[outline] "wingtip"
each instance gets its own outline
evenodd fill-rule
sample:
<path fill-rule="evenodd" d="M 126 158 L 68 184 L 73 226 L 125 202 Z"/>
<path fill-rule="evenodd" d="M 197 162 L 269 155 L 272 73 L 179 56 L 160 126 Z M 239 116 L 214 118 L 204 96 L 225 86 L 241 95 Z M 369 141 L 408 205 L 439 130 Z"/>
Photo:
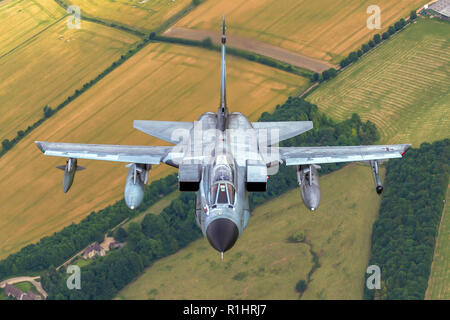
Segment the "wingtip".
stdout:
<path fill-rule="evenodd" d="M 401 152 L 402 157 L 411 147 L 411 144 L 406 144 L 402 153 Z"/>
<path fill-rule="evenodd" d="M 41 141 L 35 141 L 36 146 L 40 149 L 41 152 L 45 153 L 45 150 L 44 149 Z"/>

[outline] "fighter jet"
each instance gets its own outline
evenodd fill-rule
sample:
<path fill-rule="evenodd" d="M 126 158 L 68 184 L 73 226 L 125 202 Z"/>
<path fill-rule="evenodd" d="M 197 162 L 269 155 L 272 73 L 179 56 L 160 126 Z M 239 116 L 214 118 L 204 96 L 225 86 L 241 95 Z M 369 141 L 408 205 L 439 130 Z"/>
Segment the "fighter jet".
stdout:
<path fill-rule="evenodd" d="M 77 159 L 83 159 L 126 162 L 129 169 L 125 182 L 124 199 L 129 209 L 136 209 L 141 203 L 144 196 L 144 185 L 148 183 L 149 172 L 153 165 L 165 164 L 177 168 L 179 190 L 183 192 L 196 192 L 196 222 L 213 248 L 220 252 L 222 257 L 224 252 L 231 248 L 247 226 L 250 217 L 249 196 L 250 192 L 265 192 L 269 174 L 275 174 L 279 164 L 283 164 L 294 167 L 304 204 L 313 211 L 318 208 L 320 200 L 320 189 L 318 175 L 319 164 L 326 163 L 362 161 L 369 162 L 372 169 L 377 193 L 381 193 L 383 189 L 378 170 L 378 161 L 393 158 L 401 158 L 410 146 L 410 144 L 357 146 L 285 147 L 278 147 L 278 143 L 313 129 L 312 121 L 265 122 L 251 122 L 240 112 L 229 112 L 226 99 L 226 47 L 225 20 L 223 17 L 221 44 L 221 75 L 220 102 L 217 112 L 206 112 L 193 122 L 150 121 L 134 120 L 134 128 L 172 144 L 171 146 L 134 146 L 62 143 L 35 141 L 36 144 L 45 155 L 69 158 L 64 168 L 63 191 L 67 192 L 71 186 L 76 172 L 81 169 L 77 164 Z"/>

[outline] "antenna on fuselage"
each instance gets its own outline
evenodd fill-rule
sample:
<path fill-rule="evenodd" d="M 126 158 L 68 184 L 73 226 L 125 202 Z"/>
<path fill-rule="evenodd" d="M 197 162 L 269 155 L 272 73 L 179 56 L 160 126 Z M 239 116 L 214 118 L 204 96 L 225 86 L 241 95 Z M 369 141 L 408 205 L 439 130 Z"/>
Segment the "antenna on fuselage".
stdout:
<path fill-rule="evenodd" d="M 226 29 L 225 22 L 225 15 L 223 14 L 222 28 L 221 47 L 221 91 L 220 104 L 218 112 L 218 126 L 221 131 L 225 130 L 227 117 L 228 115 L 228 110 L 226 102 L 226 61 L 225 63 L 226 53 L 225 47 L 226 41 L 226 37 L 225 33 Z"/>

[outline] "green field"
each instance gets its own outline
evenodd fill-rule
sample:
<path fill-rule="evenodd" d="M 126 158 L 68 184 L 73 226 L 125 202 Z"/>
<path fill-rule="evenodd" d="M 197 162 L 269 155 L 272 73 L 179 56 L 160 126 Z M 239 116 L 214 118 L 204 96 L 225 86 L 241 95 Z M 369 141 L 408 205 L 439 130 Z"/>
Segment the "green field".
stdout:
<path fill-rule="evenodd" d="M 162 144 L 163 142 L 134 129 L 132 124 L 134 119 L 193 121 L 206 111 L 216 111 L 219 102 L 220 82 L 220 53 L 197 48 L 159 43 L 150 44 L 40 126 L 0 158 L 0 204 L 0 259 L 22 247 L 85 217 L 93 210 L 98 210 L 122 198 L 125 178 L 127 170 L 122 163 L 107 163 L 99 161 L 80 161 L 88 169 L 79 173 L 70 192 L 64 195 L 61 185 L 62 172 L 54 167 L 64 163 L 64 159 L 44 156 L 34 144 L 34 140 L 115 144 Z M 309 86 L 309 81 L 302 77 L 239 58 L 229 56 L 227 60 L 228 103 L 231 111 L 241 111 L 252 120 L 257 120 L 262 112 L 273 110 L 276 105 L 285 101 L 289 95 L 297 94 Z M 175 170 L 165 166 L 155 166 L 150 175 L 150 180 L 157 179 Z"/>
<path fill-rule="evenodd" d="M 0 3 L 0 58 L 7 53 L 26 42 L 32 37 L 47 28 L 65 15 L 65 11 L 53 0 L 7 0 Z"/>
<path fill-rule="evenodd" d="M 138 38 L 127 33 L 90 22 L 83 22 L 82 29 L 68 29 L 64 20 L 53 25 L 25 44 L 4 57 L 0 57 L 0 114 L 0 140 L 14 138 L 18 130 L 24 130 L 43 116 L 43 108 L 46 104 L 54 108 L 86 83 L 94 78 L 122 55 L 128 51 L 133 44 L 137 42 Z"/>
<path fill-rule="evenodd" d="M 442 300 L 450 300 L 450 207 L 449 203 L 450 199 L 450 193 L 447 189 L 446 203 L 440 225 L 439 229 L 439 233 L 436 244 L 435 252 L 425 299 Z"/>
<path fill-rule="evenodd" d="M 298 299 L 299 295 L 295 290 L 295 284 L 306 277 L 313 265 L 309 244 L 288 242 L 288 238 L 297 231 L 304 231 L 308 242 L 312 245 L 313 252 L 318 255 L 320 266 L 311 276 L 311 282 L 302 299 L 362 299 L 364 275 L 369 257 L 371 229 L 378 212 L 380 199 L 374 190 L 370 167 L 354 164 L 321 178 L 322 202 L 317 212 L 312 213 L 303 206 L 299 189 L 293 190 L 255 209 L 246 230 L 233 248 L 225 254 L 223 263 L 221 262 L 219 253 L 212 249 L 205 239 L 198 240 L 175 254 L 157 261 L 139 277 L 120 292 L 117 299 Z M 336 192 L 336 186 L 340 187 L 340 192 Z"/>
<path fill-rule="evenodd" d="M 86 260 L 82 258 L 80 258 L 76 260 L 75 264 L 81 268 L 82 267 L 84 267 L 88 265 L 94 261 L 96 259 L 88 259 Z"/>
<path fill-rule="evenodd" d="M 17 288 L 23 292 L 25 292 L 25 293 L 31 290 L 36 293 L 37 293 L 37 291 L 33 284 L 29 282 L 22 282 L 12 285 Z"/>
<path fill-rule="evenodd" d="M 175 24 L 178 26 L 187 28 L 218 31 L 220 25 L 223 11 L 225 13 L 227 22 L 227 32 L 249 38 L 258 40 L 296 52 L 318 59 L 329 61 L 337 63 L 350 52 L 358 49 L 372 38 L 374 34 L 387 29 L 392 24 L 401 18 L 409 15 L 410 11 L 415 9 L 428 1 L 422 0 L 380 0 L 376 1 L 364 0 L 357 1 L 351 0 L 322 0 L 318 1 L 300 0 L 235 0 L 231 1 L 225 0 L 208 1 L 208 0 Z M 366 13 L 367 7 L 374 4 L 378 5 L 381 11 L 381 30 L 369 30 L 366 25 L 366 21 L 370 15 Z"/>
<path fill-rule="evenodd" d="M 335 119 L 345 119 L 355 112 L 364 120 L 368 119 L 375 122 L 381 134 L 381 143 L 411 143 L 417 148 L 424 140 L 429 142 L 449 137 L 450 127 L 450 118 L 448 114 L 450 107 L 450 26 L 448 22 L 420 18 L 418 21 L 383 44 L 346 69 L 335 78 L 321 86 L 310 95 L 307 100 L 318 105 L 319 109 Z"/>
<path fill-rule="evenodd" d="M 192 0 L 118 0 L 111 1 L 96 0 L 70 0 L 65 2 L 79 6 L 81 10 L 81 14 L 85 13 L 103 20 L 117 23 L 129 26 L 142 31 L 151 31 L 158 27 L 175 15 L 181 11 L 190 4 Z"/>

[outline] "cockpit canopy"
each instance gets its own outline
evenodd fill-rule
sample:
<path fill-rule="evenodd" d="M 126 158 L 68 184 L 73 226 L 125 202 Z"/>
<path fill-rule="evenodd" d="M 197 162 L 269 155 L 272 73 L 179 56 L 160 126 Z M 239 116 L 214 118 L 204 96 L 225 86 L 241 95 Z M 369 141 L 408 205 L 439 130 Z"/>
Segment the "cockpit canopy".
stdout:
<path fill-rule="evenodd" d="M 229 155 L 225 155 L 219 154 L 215 159 L 213 165 L 211 180 L 212 185 L 211 188 L 211 203 L 213 207 L 218 204 L 227 204 L 230 206 L 234 205 L 235 199 L 234 174 L 234 168 L 232 159 Z"/>
<path fill-rule="evenodd" d="M 227 181 L 231 183 L 233 183 L 233 172 L 230 166 L 226 165 L 219 165 L 215 167 L 214 168 L 213 177 L 213 181 L 211 182 L 215 183 L 219 181 Z"/>
<path fill-rule="evenodd" d="M 211 189 L 211 199 L 212 205 L 223 204 L 234 205 L 235 199 L 235 189 L 233 185 L 229 182 L 223 181 L 218 182 L 214 183 Z"/>

